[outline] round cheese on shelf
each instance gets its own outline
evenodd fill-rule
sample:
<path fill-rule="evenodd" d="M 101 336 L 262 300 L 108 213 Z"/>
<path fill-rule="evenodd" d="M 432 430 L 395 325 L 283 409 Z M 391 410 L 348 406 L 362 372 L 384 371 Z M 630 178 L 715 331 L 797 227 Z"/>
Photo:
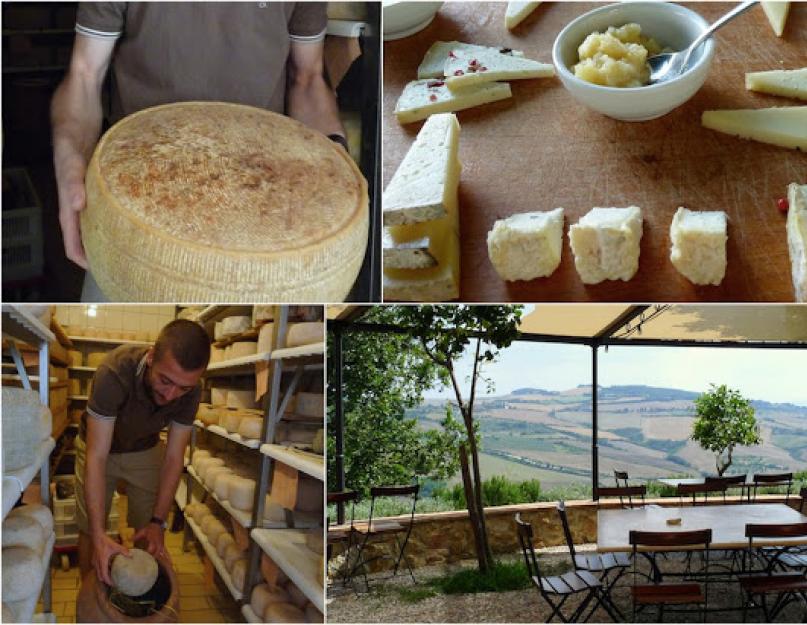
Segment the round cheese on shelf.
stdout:
<path fill-rule="evenodd" d="M 288 603 L 289 599 L 288 595 L 282 587 L 274 588 L 270 588 L 268 584 L 263 583 L 255 586 L 252 592 L 251 599 L 251 605 L 256 615 L 262 615 L 267 607 L 271 603 Z"/>
<path fill-rule="evenodd" d="M 251 315 L 247 316 L 242 315 L 240 316 L 228 316 L 222 320 L 222 335 L 225 337 L 231 337 L 248 331 L 251 326 Z"/>
<path fill-rule="evenodd" d="M 239 358 L 256 354 L 257 346 L 257 341 L 240 341 L 234 343 L 230 346 L 232 349 L 229 358 Z"/>
<path fill-rule="evenodd" d="M 214 467 L 224 465 L 224 460 L 220 458 L 212 457 L 201 459 L 198 464 L 198 472 L 199 476 L 203 482 L 207 482 L 207 475 L 208 471 Z"/>
<path fill-rule="evenodd" d="M 7 520 L 14 517 L 18 517 L 34 519 L 43 529 L 45 538 L 49 537 L 54 532 L 54 521 L 53 516 L 49 508 L 41 504 L 26 504 L 12 509 L 8 514 Z"/>
<path fill-rule="evenodd" d="M 197 418 L 206 425 L 209 425 L 217 423 L 219 418 L 219 413 L 218 408 L 213 406 L 212 404 L 204 403 L 200 403 L 197 412 Z"/>
<path fill-rule="evenodd" d="M 225 547 L 223 558 L 225 566 L 228 571 L 232 571 L 234 565 L 237 560 L 243 557 L 243 553 L 234 543 Z"/>
<path fill-rule="evenodd" d="M 42 565 L 41 558 L 37 552 L 27 547 L 10 547 L 2 549 L 2 598 L 4 602 L 20 601 L 28 598 L 33 594 L 39 594 L 44 576 L 45 571 Z"/>
<path fill-rule="evenodd" d="M 228 495 L 227 499 L 234 508 L 245 511 L 251 511 L 253 507 L 254 498 L 256 483 L 254 479 L 239 477 L 233 477 L 229 482 Z"/>
<path fill-rule="evenodd" d="M 2 526 L 2 547 L 26 547 L 31 549 L 41 555 L 44 549 L 46 541 L 50 534 L 45 534 L 45 529 L 34 519 L 18 515 L 14 516 L 10 516 L 3 521 Z"/>
<path fill-rule="evenodd" d="M 263 419 L 262 417 L 248 416 L 244 416 L 241 420 L 237 431 L 239 435 L 246 439 L 260 439 L 262 433 Z"/>
<path fill-rule="evenodd" d="M 235 409 L 224 409 L 220 411 L 219 424 L 230 433 L 235 433 L 237 432 L 243 416 L 239 410 Z"/>
<path fill-rule="evenodd" d="M 303 611 L 295 605 L 288 603 L 269 603 L 263 616 L 264 622 L 273 623 L 300 623 L 305 621 L 305 615 Z"/>
<path fill-rule="evenodd" d="M 217 518 L 215 516 L 213 521 L 208 522 L 206 535 L 211 545 L 216 545 L 219 536 L 223 533 L 227 533 L 227 530 L 224 524 Z"/>
<path fill-rule="evenodd" d="M 231 470 L 219 474 L 211 486 L 218 498 L 223 501 L 228 499 L 229 489 L 230 483 L 235 476 Z"/>
<path fill-rule="evenodd" d="M 80 215 L 82 238 L 92 272 L 102 292 L 112 301 L 254 302 L 259 301 L 342 301 L 348 293 L 361 267 L 367 243 L 369 217 L 367 183 L 348 154 L 321 134 L 288 117 L 250 106 L 215 102 L 182 102 L 145 109 L 125 118 L 108 130 L 98 143 L 86 174 L 86 207 Z"/>
<path fill-rule="evenodd" d="M 207 469 L 205 477 L 205 483 L 210 489 L 215 490 L 215 485 L 221 477 L 232 473 L 231 469 L 223 465 L 219 465 Z"/>
<path fill-rule="evenodd" d="M 223 557 L 227 546 L 236 543 L 232 535 L 226 532 L 225 533 L 220 534 L 215 544 L 217 553 L 221 557 Z"/>
<path fill-rule="evenodd" d="M 321 322 L 301 322 L 291 324 L 287 332 L 286 343 L 286 347 L 293 347 L 318 343 L 323 343 L 324 339 L 324 324 Z"/>
<path fill-rule="evenodd" d="M 234 562 L 231 574 L 233 584 L 238 590 L 243 592 L 246 578 L 246 570 L 248 561 L 244 556 Z"/>
<path fill-rule="evenodd" d="M 257 403 L 255 400 L 255 390 L 253 389 L 246 390 L 230 389 L 227 394 L 226 403 L 227 407 L 245 409 L 243 408 L 250 409 L 257 407 Z"/>

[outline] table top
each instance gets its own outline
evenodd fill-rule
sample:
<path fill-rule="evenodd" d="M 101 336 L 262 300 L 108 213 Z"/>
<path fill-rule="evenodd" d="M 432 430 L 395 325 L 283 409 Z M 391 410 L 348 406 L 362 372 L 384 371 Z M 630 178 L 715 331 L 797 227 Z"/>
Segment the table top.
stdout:
<path fill-rule="evenodd" d="M 743 504 L 739 505 L 715 505 L 684 507 L 649 507 L 629 509 L 598 510 L 598 525 L 597 546 L 598 552 L 628 552 L 632 550 L 629 541 L 629 531 L 634 530 L 665 532 L 679 532 L 712 528 L 713 532 L 712 549 L 734 549 L 748 547 L 748 540 L 745 536 L 745 525 L 751 523 L 767 524 L 807 522 L 807 517 L 783 504 Z M 794 545 L 807 544 L 807 537 L 770 540 L 754 540 L 755 545 Z M 666 519 L 681 518 L 681 525 L 667 525 Z"/>
<path fill-rule="evenodd" d="M 807 3 L 792 3 L 784 37 L 777 38 L 758 5 L 717 33 L 715 57 L 705 85 L 689 102 L 659 119 L 638 123 L 620 122 L 591 111 L 572 98 L 557 78 L 511 81 L 513 98 L 458 112 L 461 127 L 460 158 L 463 164 L 459 193 L 461 232 L 461 302 L 615 301 L 794 301 L 784 218 L 775 205 L 790 182 L 806 182 L 807 154 L 735 137 L 702 128 L 700 118 L 703 110 L 795 106 L 802 101 L 746 91 L 744 72 L 804 67 L 807 44 Z M 418 65 L 434 40 L 453 40 L 522 50 L 528 58 L 550 63 L 553 40 L 567 23 L 598 5 L 584 2 L 545 2 L 511 33 L 504 27 L 505 2 L 445 2 L 430 26 L 413 36 L 384 43 L 383 144 L 383 180 L 386 187 L 423 123 L 399 124 L 392 111 L 406 83 L 415 79 Z M 593 207 L 622 207 L 639 205 L 644 219 L 639 270 L 631 281 L 608 281 L 586 286 L 577 274 L 567 236 L 568 228 Z M 547 210 L 565 208 L 562 262 L 551 277 L 529 281 L 505 282 L 496 273 L 488 257 L 486 238 L 495 221 L 525 211 Z M 695 287 L 670 264 L 669 227 L 679 205 L 694 210 L 724 210 L 729 217 L 726 276 L 720 286 Z M 687 5 L 711 23 L 735 5 L 709 2 Z"/>
<path fill-rule="evenodd" d="M 670 486 L 675 487 L 679 485 L 701 485 L 705 483 L 705 478 L 701 477 L 702 478 L 656 478 L 655 481 Z M 746 481 L 741 483 L 732 484 L 728 485 L 728 488 L 736 488 L 752 486 L 755 484 L 748 481 L 746 476 Z"/>

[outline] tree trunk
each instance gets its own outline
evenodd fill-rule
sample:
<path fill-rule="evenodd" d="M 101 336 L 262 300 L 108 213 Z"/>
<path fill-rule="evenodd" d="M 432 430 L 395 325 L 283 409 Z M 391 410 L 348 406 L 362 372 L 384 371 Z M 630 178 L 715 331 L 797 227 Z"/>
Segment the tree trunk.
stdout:
<path fill-rule="evenodd" d="M 493 557 L 488 538 L 484 514 L 484 508 L 482 500 L 482 484 L 479 463 L 478 453 L 475 438 L 472 434 L 469 439 L 473 474 L 475 486 L 475 498 L 474 503 L 476 507 L 481 531 L 481 540 L 484 555 L 488 568 L 493 566 Z"/>
<path fill-rule="evenodd" d="M 485 572 L 489 569 L 484 548 L 483 531 L 480 526 L 478 512 L 473 502 L 475 501 L 475 495 L 468 463 L 467 452 L 464 444 L 461 444 L 459 448 L 461 471 L 463 484 L 467 507 L 469 514 L 469 521 L 472 528 L 480 572 Z"/>

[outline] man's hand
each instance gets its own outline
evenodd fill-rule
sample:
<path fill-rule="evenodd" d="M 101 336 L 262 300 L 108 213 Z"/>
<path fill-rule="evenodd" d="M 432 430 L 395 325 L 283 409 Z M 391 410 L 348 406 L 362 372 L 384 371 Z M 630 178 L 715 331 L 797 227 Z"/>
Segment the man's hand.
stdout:
<path fill-rule="evenodd" d="M 110 565 L 112 557 L 119 553 L 123 554 L 125 557 L 129 557 L 129 551 L 122 545 L 114 541 L 104 533 L 102 533 L 93 538 L 93 563 L 98 579 L 110 586 L 112 586 L 110 574 Z"/>
<path fill-rule="evenodd" d="M 62 230 L 66 257 L 85 269 L 89 267 L 81 239 L 80 222 L 80 213 L 86 205 L 85 177 L 86 169 L 86 162 L 80 153 L 70 149 L 68 145 L 63 145 L 55 154 L 55 168 L 59 205 L 59 218 Z"/>
<path fill-rule="evenodd" d="M 167 553 L 164 542 L 164 529 L 155 523 L 150 522 L 145 526 L 137 531 L 132 540 L 136 543 L 141 540 L 146 541 L 146 550 L 153 556 L 165 557 Z"/>

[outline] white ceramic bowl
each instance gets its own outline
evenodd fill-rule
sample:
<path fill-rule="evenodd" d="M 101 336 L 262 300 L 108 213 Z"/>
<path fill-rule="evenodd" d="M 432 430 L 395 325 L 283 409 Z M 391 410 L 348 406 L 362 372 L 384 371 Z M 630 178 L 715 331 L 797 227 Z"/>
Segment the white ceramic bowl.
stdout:
<path fill-rule="evenodd" d="M 443 2 L 432 2 L 386 0 L 382 1 L 383 26 L 384 40 L 391 40 L 403 38 L 414 34 L 427 27 L 435 17 Z"/>
<path fill-rule="evenodd" d="M 621 88 L 596 85 L 575 77 L 572 67 L 579 61 L 578 47 L 590 33 L 604 31 L 609 27 L 634 22 L 640 25 L 643 33 L 653 38 L 662 46 L 676 51 L 683 50 L 708 27 L 708 23 L 698 14 L 680 5 L 658 2 L 625 2 L 601 7 L 584 14 L 571 22 L 561 31 L 554 42 L 552 54 L 556 71 L 563 84 L 573 97 L 588 107 L 612 118 L 627 121 L 645 121 L 665 115 L 691 98 L 704 83 L 714 54 L 714 40 L 710 38 L 693 54 L 689 67 L 681 76 L 664 83 L 632 88 Z"/>

